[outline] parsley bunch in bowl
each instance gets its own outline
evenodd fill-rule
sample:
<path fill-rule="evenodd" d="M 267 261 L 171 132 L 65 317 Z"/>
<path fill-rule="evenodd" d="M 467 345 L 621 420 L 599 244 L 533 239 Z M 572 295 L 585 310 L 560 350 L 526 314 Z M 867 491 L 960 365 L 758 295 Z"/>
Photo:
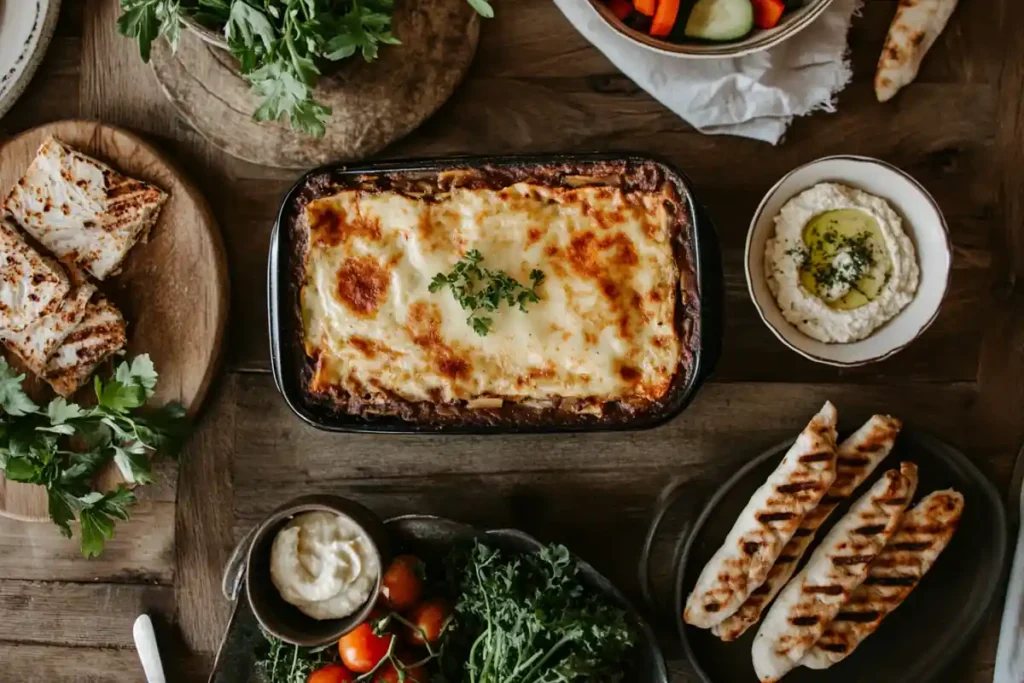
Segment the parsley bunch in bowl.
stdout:
<path fill-rule="evenodd" d="M 261 102 L 252 116 L 259 121 L 287 121 L 293 130 L 318 137 L 323 137 L 330 108 L 315 100 L 313 92 L 324 67 L 359 54 L 366 61 L 375 61 L 381 45 L 399 45 L 400 41 L 390 32 L 395 0 L 121 0 L 122 13 L 118 21 L 119 32 L 138 41 L 142 59 L 148 62 L 153 41 L 164 36 L 173 50 L 177 48 L 182 28 L 190 23 L 223 34 L 227 48 L 239 61 L 241 73 Z M 493 9 L 487 0 L 466 0 L 482 16 L 493 17 Z"/>

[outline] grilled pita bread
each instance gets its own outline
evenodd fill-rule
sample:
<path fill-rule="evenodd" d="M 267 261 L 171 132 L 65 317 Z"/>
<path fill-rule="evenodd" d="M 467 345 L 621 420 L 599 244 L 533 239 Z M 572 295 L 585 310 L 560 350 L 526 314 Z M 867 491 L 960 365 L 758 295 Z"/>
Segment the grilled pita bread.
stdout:
<path fill-rule="evenodd" d="M 752 653 L 754 669 L 762 683 L 773 683 L 797 666 L 801 659 L 820 637 L 855 589 L 867 578 L 869 563 L 875 559 L 898 528 L 902 515 L 912 496 L 917 483 L 917 467 L 911 463 L 901 463 L 900 470 L 889 470 L 859 499 L 852 505 L 850 511 L 838 521 L 811 556 L 807 564 L 782 591 L 765 618 L 755 638 Z"/>
<path fill-rule="evenodd" d="M 853 493 L 891 452 L 902 425 L 898 419 L 883 415 L 875 415 L 837 447 L 836 477 L 831 487 L 818 505 L 807 513 L 793 537 L 786 545 L 764 581 L 732 616 L 714 627 L 713 632 L 724 641 L 734 641 L 759 620 L 762 612 L 792 576 L 799 562 L 812 542 L 818 529 L 838 506 Z"/>
<path fill-rule="evenodd" d="M 42 144 L 35 159 L 7 197 L 3 206 L 21 227 L 58 258 L 75 261 L 100 281 L 116 271 L 129 250 L 148 234 L 167 198 L 166 193 L 149 184 L 128 178 L 107 166 L 76 151 L 51 137 Z"/>
<path fill-rule="evenodd" d="M 724 543 L 704 568 L 688 598 L 683 617 L 686 622 L 702 628 L 711 628 L 733 614 L 757 587 L 762 584 L 783 548 L 788 543 L 807 512 L 815 507 L 835 479 L 836 408 L 827 402 L 819 413 L 815 415 L 765 483 L 755 493 L 736 521 Z"/>
<path fill-rule="evenodd" d="M 869 568 L 867 578 L 854 592 L 821 637 L 799 663 L 804 666 L 816 669 L 826 668 L 846 658 L 868 636 L 876 630 L 884 618 L 898 607 L 914 589 L 948 544 L 956 530 L 964 508 L 964 497 L 953 489 L 930 493 L 903 516 L 900 528 Z"/>
<path fill-rule="evenodd" d="M 125 322 L 119 311 L 108 301 L 102 297 L 88 304 L 85 315 L 81 322 L 67 337 L 50 359 L 42 376 L 59 395 L 66 397 L 71 396 L 92 374 L 101 363 L 124 346 L 126 342 Z"/>
<path fill-rule="evenodd" d="M 0 220 L 0 263 L 0 331 L 10 331 L 22 330 L 42 317 L 56 312 L 70 291 L 71 287 L 66 274 L 59 264 L 43 256 L 28 244 L 12 221 L 3 216 Z"/>
<path fill-rule="evenodd" d="M 900 0 L 899 5 L 879 61 L 875 81 L 875 90 L 878 101 L 884 102 L 892 98 L 900 89 L 914 80 L 918 73 L 921 62 L 945 27 L 959 0 Z"/>
<path fill-rule="evenodd" d="M 25 363 L 30 370 L 37 375 L 43 374 L 49 358 L 60 346 L 71 332 L 80 324 L 86 313 L 87 305 L 96 290 L 95 285 L 85 284 L 75 288 L 54 313 L 43 316 L 21 330 L 0 332 L 0 340 Z"/>

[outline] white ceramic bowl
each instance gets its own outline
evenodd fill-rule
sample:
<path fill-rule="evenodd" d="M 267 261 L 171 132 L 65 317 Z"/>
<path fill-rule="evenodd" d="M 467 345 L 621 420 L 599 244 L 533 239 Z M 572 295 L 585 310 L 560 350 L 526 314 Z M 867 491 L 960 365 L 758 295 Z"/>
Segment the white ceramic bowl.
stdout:
<path fill-rule="evenodd" d="M 885 359 L 903 349 L 921 334 L 935 320 L 947 289 L 950 271 L 951 251 L 945 220 L 935 200 L 917 181 L 896 167 L 875 159 L 853 156 L 835 156 L 821 159 L 797 168 L 781 179 L 765 196 L 753 217 L 746 241 L 745 253 L 746 275 L 749 293 L 762 319 L 779 339 L 793 350 L 814 361 L 837 366 L 857 366 Z M 839 182 L 886 199 L 903 219 L 903 228 L 913 241 L 921 275 L 917 292 L 911 303 L 892 319 L 863 340 L 847 343 L 824 343 L 809 337 L 785 320 L 765 280 L 764 271 L 765 243 L 775 232 L 774 219 L 787 201 L 804 190 L 823 182 Z"/>
<path fill-rule="evenodd" d="M 590 0 L 589 4 L 602 20 L 614 30 L 641 46 L 658 53 L 682 58 L 697 59 L 716 59 L 737 57 L 761 51 L 777 45 L 800 32 L 821 15 L 833 0 L 807 0 L 799 7 L 786 13 L 776 27 L 769 29 L 756 29 L 743 38 L 734 41 L 712 42 L 693 40 L 682 42 L 676 42 L 654 37 L 632 28 L 615 16 L 603 0 Z"/>

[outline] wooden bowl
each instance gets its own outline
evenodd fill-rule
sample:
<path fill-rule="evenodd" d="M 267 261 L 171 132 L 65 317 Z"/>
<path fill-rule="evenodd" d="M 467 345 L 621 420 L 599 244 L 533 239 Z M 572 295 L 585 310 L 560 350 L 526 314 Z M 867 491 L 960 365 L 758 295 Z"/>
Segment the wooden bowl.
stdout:
<path fill-rule="evenodd" d="M 374 607 L 383 574 L 391 558 L 389 538 L 383 523 L 374 513 L 355 501 L 332 495 L 310 495 L 295 499 L 276 509 L 258 526 L 250 544 L 247 555 L 245 585 L 249 604 L 260 625 L 270 634 L 291 644 L 303 646 L 321 646 L 335 641 L 364 621 Z M 362 528 L 369 538 L 377 556 L 379 569 L 376 584 L 364 605 L 350 616 L 339 619 L 319 620 L 312 618 L 284 600 L 271 580 L 270 567 L 271 548 L 278 531 L 298 514 L 316 511 L 332 512 L 349 518 Z"/>
<path fill-rule="evenodd" d="M 589 0 L 590 5 L 607 25 L 636 44 L 658 53 L 689 59 L 709 59 L 737 57 L 761 51 L 777 45 L 800 32 L 821 15 L 833 0 L 806 0 L 803 6 L 788 12 L 776 27 L 769 29 L 756 29 L 744 38 L 727 42 L 714 42 L 689 39 L 682 43 L 655 37 L 630 27 L 622 20 L 616 17 L 604 0 Z M 679 21 L 685 20 L 681 13 Z"/>

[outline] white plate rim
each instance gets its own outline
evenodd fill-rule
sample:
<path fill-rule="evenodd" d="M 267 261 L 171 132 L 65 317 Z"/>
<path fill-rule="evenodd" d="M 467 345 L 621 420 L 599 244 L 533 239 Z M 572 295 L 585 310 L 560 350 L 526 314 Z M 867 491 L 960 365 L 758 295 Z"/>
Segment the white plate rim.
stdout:
<path fill-rule="evenodd" d="M 31 33 L 25 37 L 25 41 L 15 63 L 6 74 L 0 75 L 0 119 L 6 114 L 20 97 L 31 80 L 43 58 L 53 35 L 59 14 L 61 0 L 35 0 L 36 17 Z M 0 4 L 4 3 L 24 2 L 24 0 L 0 0 Z"/>

